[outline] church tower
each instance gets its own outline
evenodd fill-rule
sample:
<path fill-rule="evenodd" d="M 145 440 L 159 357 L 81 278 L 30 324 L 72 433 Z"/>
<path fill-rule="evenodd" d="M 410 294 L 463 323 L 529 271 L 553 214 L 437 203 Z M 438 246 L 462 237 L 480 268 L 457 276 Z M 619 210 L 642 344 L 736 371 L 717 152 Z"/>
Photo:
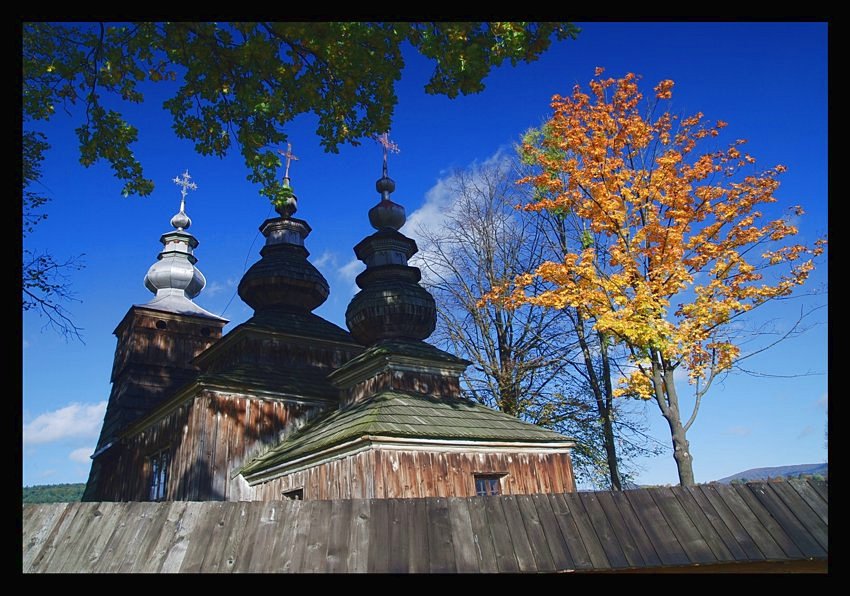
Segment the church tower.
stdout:
<path fill-rule="evenodd" d="M 107 460 L 118 455 L 112 448 L 119 434 L 135 421 L 149 413 L 175 390 L 189 381 L 198 373 L 192 360 L 221 337 L 223 327 L 228 321 L 205 310 L 192 301 L 206 285 L 205 278 L 195 265 L 197 260 L 193 253 L 199 242 L 188 230 L 192 222 L 185 212 L 185 201 L 188 191 L 198 188 L 187 171 L 173 181 L 181 187 L 180 211 L 169 221 L 174 230 L 165 233 L 159 238 L 164 247 L 144 278 L 145 287 L 155 295 L 148 303 L 132 306 L 114 331 L 117 343 L 111 377 L 112 387 L 100 436 L 94 453 L 92 467 L 83 500 L 101 500 L 107 496 L 102 494 L 100 472 Z"/>

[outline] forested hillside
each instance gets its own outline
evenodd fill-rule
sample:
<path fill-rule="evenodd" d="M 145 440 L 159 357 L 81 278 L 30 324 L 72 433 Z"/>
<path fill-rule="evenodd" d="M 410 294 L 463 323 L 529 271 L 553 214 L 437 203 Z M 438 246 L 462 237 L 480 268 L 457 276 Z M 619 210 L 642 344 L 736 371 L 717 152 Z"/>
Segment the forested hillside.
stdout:
<path fill-rule="evenodd" d="M 74 483 L 72 484 L 38 485 L 35 486 L 23 487 L 22 503 L 45 503 L 76 502 L 80 501 L 82 495 L 85 487 L 85 483 Z"/>

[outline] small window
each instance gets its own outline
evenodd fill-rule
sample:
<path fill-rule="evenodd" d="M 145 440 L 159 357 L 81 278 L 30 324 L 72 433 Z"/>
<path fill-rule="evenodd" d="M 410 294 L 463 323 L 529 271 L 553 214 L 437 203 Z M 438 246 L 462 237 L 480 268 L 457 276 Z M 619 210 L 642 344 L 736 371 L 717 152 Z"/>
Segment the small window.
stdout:
<path fill-rule="evenodd" d="M 476 496 L 501 495 L 501 483 L 500 481 L 503 474 L 474 474 Z"/>
<path fill-rule="evenodd" d="M 155 325 L 157 329 L 163 330 L 167 329 L 167 325 L 166 321 L 162 320 L 157 320 Z"/>
<path fill-rule="evenodd" d="M 211 329 L 207 327 L 203 327 L 200 331 L 201 336 L 205 337 L 209 337 L 211 334 Z"/>
<path fill-rule="evenodd" d="M 161 501 L 165 499 L 167 491 L 168 473 L 168 469 L 170 461 L 170 456 L 168 450 L 163 450 L 149 458 L 151 474 L 149 488 L 149 501 Z"/>
<path fill-rule="evenodd" d="M 283 492 L 283 498 L 286 500 L 303 500 L 304 494 L 303 488 L 297 489 Z"/>

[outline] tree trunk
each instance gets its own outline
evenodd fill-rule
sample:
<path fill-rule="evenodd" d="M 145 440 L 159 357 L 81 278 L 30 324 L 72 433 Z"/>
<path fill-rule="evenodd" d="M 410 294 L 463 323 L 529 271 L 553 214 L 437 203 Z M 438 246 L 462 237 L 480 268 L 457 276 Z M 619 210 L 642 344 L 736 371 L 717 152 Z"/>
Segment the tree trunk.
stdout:
<path fill-rule="evenodd" d="M 613 409 L 613 390 L 610 377 L 611 373 L 608 353 L 605 338 L 600 335 L 600 350 L 602 361 L 602 377 L 604 389 L 603 401 L 597 400 L 598 405 L 603 404 L 602 418 L 604 443 L 612 489 L 618 491 L 622 490 L 621 477 L 620 477 L 612 419 Z"/>
<path fill-rule="evenodd" d="M 576 311 L 576 326 L 578 337 L 590 383 L 595 399 L 598 413 L 602 422 L 603 430 L 603 441 L 606 454 L 606 460 L 612 490 L 622 491 L 621 479 L 619 472 L 613 428 L 612 412 L 613 408 L 613 397 L 610 379 L 610 367 L 607 351 L 603 343 L 601 347 L 601 352 L 603 364 L 603 377 L 607 376 L 603 381 L 605 390 L 600 384 L 586 337 L 583 316 Z"/>
<path fill-rule="evenodd" d="M 689 443 L 686 437 L 686 432 L 678 416 L 675 419 L 665 416 L 670 428 L 673 448 L 673 456 L 676 463 L 680 486 L 691 486 L 695 484 L 693 468 L 693 457 L 690 452 Z"/>
<path fill-rule="evenodd" d="M 613 430 L 613 424 L 609 413 L 605 413 L 602 418 L 604 442 L 612 490 L 620 491 L 622 488 L 618 465 L 615 441 Z"/>
<path fill-rule="evenodd" d="M 499 393 L 497 397 L 499 410 L 514 416 L 519 416 L 518 398 L 514 381 L 514 370 L 515 365 L 510 345 L 507 339 L 507 325 L 503 322 L 501 309 L 497 308 L 494 316 L 498 359 L 498 376 L 497 381 Z"/>
<path fill-rule="evenodd" d="M 691 486 L 695 484 L 693 468 L 693 457 L 690 451 L 685 429 L 681 419 L 678 398 L 674 382 L 672 370 L 660 370 L 666 368 L 654 361 L 653 370 L 654 382 L 659 405 L 663 416 L 667 422 L 670 429 L 673 449 L 673 456 L 676 463 L 680 486 Z"/>

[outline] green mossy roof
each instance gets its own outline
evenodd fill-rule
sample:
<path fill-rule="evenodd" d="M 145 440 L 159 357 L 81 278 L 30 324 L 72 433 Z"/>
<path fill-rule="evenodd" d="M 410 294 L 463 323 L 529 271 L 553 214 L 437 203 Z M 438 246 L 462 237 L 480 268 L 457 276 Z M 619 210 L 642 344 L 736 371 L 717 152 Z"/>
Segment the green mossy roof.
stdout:
<path fill-rule="evenodd" d="M 271 449 L 246 464 L 240 472 L 245 475 L 255 474 L 274 466 L 368 435 L 392 437 L 478 441 L 485 442 L 509 441 L 516 442 L 571 442 L 570 438 L 476 403 L 464 400 L 439 399 L 422 395 L 388 391 L 343 410 L 334 411 L 312 422 Z"/>

